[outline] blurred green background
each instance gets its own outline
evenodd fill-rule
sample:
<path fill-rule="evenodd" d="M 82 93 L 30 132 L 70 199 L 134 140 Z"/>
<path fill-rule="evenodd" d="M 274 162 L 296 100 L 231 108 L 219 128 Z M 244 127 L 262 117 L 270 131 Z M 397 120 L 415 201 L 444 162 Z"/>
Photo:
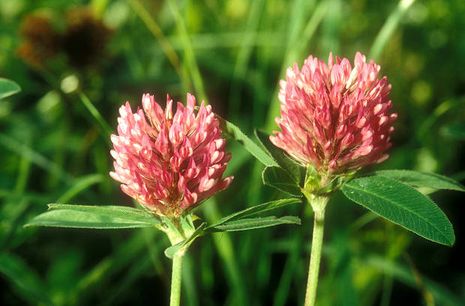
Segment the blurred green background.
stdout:
<path fill-rule="evenodd" d="M 171 262 L 162 254 L 168 243 L 164 235 L 149 230 L 95 231 L 22 227 L 34 216 L 45 210 L 48 202 L 133 205 L 108 175 L 111 165 L 108 131 L 116 128 L 117 108 L 127 99 L 137 106 L 143 93 L 150 92 L 163 102 L 167 92 L 183 102 L 187 91 L 207 100 L 216 111 L 251 135 L 254 128 L 274 129 L 274 116 L 278 113 L 277 85 L 286 67 L 296 62 L 300 65 L 310 53 L 327 59 L 329 52 L 351 58 L 358 49 L 379 63 L 393 85 L 391 99 L 399 115 L 390 159 L 379 167 L 434 171 L 464 181 L 465 99 L 465 0 L 440 1 L 298 0 L 198 0 L 127 0 L 70 1 L 66 0 L 1 0 L 0 5 L 0 76 L 14 80 L 22 87 L 22 93 L 0 101 L 0 305 L 167 305 Z M 432 195 L 455 225 L 457 242 L 453 249 L 433 244 L 370 214 L 339 196 L 334 197 L 329 206 L 318 305 L 465 305 L 465 233 L 462 194 L 440 192 Z M 184 268 L 183 306 L 227 305 L 298 305 L 303 303 L 311 227 L 311 212 L 302 205 L 285 212 L 304 216 L 302 227 L 287 226 L 234 234 L 219 234 L 202 238 L 191 249 Z M 196 210 L 199 216 L 211 221 L 239 209 L 283 196 L 261 184 L 261 166 L 233 141 L 228 144 L 234 156 L 227 172 L 235 175 L 233 186 Z"/>

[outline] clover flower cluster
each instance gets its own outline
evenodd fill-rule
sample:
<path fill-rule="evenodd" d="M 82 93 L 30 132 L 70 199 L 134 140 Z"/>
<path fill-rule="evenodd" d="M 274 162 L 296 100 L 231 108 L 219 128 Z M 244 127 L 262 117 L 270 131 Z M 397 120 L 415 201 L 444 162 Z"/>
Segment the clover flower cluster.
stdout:
<path fill-rule="evenodd" d="M 110 173 L 113 178 L 121 183 L 121 190 L 158 215 L 179 216 L 197 205 L 203 200 L 228 187 L 233 178 L 229 177 L 223 178 L 223 174 L 230 159 L 230 154 L 225 152 L 226 141 L 222 138 L 218 120 L 212 110 L 210 105 L 205 106 L 202 102 L 197 112 L 195 109 L 196 101 L 193 95 L 188 94 L 186 107 L 179 101 L 173 114 L 173 100 L 168 97 L 164 111 L 151 95 L 145 94 L 142 98 L 142 108 L 133 113 L 128 102 L 120 108 L 118 122 L 118 135 L 111 135 L 113 146 L 111 154 L 114 159 L 114 167 L 115 171 Z"/>
<path fill-rule="evenodd" d="M 286 80 L 281 80 L 279 96 L 281 104 L 281 117 L 275 120 L 282 130 L 270 137 L 272 143 L 283 149 L 294 159 L 304 166 L 312 165 L 319 173 L 338 174 L 358 169 L 367 165 L 384 161 L 388 156 L 385 151 L 391 146 L 390 137 L 397 114 L 390 112 L 392 104 L 388 97 L 391 87 L 386 77 L 378 78 L 380 66 L 371 61 L 367 63 L 364 55 L 357 52 L 353 67 L 348 59 L 329 56 L 327 64 L 315 57 L 309 56 L 300 70 L 297 64 L 287 70 Z"/>

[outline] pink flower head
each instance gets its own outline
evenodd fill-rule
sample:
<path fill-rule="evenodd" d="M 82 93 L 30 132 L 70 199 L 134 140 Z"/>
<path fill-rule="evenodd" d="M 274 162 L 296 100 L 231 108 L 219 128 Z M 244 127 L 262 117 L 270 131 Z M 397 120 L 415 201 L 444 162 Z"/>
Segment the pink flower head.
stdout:
<path fill-rule="evenodd" d="M 110 172 L 111 177 L 122 183 L 121 190 L 155 213 L 168 216 L 179 216 L 185 211 L 194 207 L 202 201 L 215 193 L 228 187 L 233 177 L 222 178 L 223 174 L 230 159 L 230 154 L 225 152 L 226 141 L 222 138 L 219 123 L 211 109 L 210 105 L 205 106 L 203 102 L 196 113 L 195 109 L 196 101 L 194 96 L 187 94 L 187 107 L 178 101 L 174 115 L 172 109 L 173 100 L 167 97 L 166 109 L 164 111 L 151 95 L 145 93 L 142 98 L 143 109 L 138 109 L 134 114 L 128 102 L 120 108 L 118 122 L 118 135 L 112 135 L 111 139 L 114 149 L 110 151 L 114 159 L 115 172 Z"/>
<path fill-rule="evenodd" d="M 380 66 L 371 61 L 367 64 L 365 56 L 357 52 L 353 67 L 347 58 L 333 58 L 331 53 L 327 63 L 309 55 L 300 71 L 296 64 L 287 70 L 286 82 L 281 79 L 279 97 L 281 104 L 281 117 L 275 120 L 282 130 L 270 137 L 272 143 L 283 149 L 294 159 L 305 166 L 312 165 L 319 173 L 336 174 L 345 173 L 370 164 L 382 162 L 388 157 L 386 150 L 391 146 L 390 137 L 397 114 L 389 112 L 392 104 L 388 97 L 391 87 L 386 77 L 378 77 Z"/>

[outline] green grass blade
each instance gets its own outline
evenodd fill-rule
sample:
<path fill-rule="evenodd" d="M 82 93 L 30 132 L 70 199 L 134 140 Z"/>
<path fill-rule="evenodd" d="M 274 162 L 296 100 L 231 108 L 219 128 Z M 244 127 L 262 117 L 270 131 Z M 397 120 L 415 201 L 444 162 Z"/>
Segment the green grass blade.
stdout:
<path fill-rule="evenodd" d="M 291 284 L 294 279 L 301 255 L 302 243 L 302 238 L 300 233 L 296 233 L 292 238 L 290 250 L 288 252 L 286 261 L 279 283 L 277 290 L 274 293 L 274 301 L 273 306 L 282 306 L 286 305 L 286 301 L 291 293 Z"/>
<path fill-rule="evenodd" d="M 237 117 L 240 104 L 240 100 L 242 89 L 242 80 L 245 79 L 249 62 L 252 54 L 253 48 L 252 42 L 257 38 L 257 31 L 259 24 L 261 15 L 263 12 L 264 0 L 257 0 L 252 2 L 248 19 L 245 28 L 245 30 L 240 40 L 241 45 L 237 57 L 233 72 L 229 101 L 229 114 L 234 117 Z"/>
<path fill-rule="evenodd" d="M 381 54 L 385 46 L 389 40 L 407 11 L 416 0 L 400 0 L 395 10 L 391 14 L 388 18 L 378 34 L 370 50 L 369 54 L 369 58 L 377 60 Z"/>
<path fill-rule="evenodd" d="M 130 0 L 129 4 L 134 11 L 142 21 L 146 27 L 152 34 L 156 38 L 160 45 L 168 60 L 181 78 L 182 75 L 180 65 L 180 61 L 178 56 L 171 43 L 166 37 L 163 32 L 161 28 L 156 21 L 150 14 L 147 10 L 139 0 Z"/>
<path fill-rule="evenodd" d="M 297 44 L 295 51 L 297 56 L 305 56 L 305 52 L 308 45 L 322 21 L 326 15 L 329 7 L 329 1 L 320 1 L 314 11 L 311 17 L 305 27 L 303 31 L 302 38 L 302 43 Z"/>
<path fill-rule="evenodd" d="M 81 101 L 87 110 L 88 110 L 92 117 L 97 123 L 101 129 L 103 133 L 104 138 L 108 143 L 110 140 L 110 135 L 112 134 L 112 130 L 108 123 L 105 120 L 98 110 L 94 105 L 90 99 L 85 94 L 81 92 L 79 95 Z"/>
<path fill-rule="evenodd" d="M 0 145 L 20 156 L 30 161 L 36 165 L 53 174 L 60 178 L 63 181 L 70 184 L 73 182 L 74 178 L 63 170 L 61 167 L 30 147 L 4 134 L 0 134 Z"/>
<path fill-rule="evenodd" d="M 280 71 L 279 77 L 283 78 L 287 67 L 296 61 L 302 62 L 306 54 L 304 54 L 306 47 L 326 15 L 328 10 L 327 7 L 327 1 L 322 1 L 313 11 L 312 15 L 308 20 L 307 24 L 304 23 L 306 19 L 304 14 L 309 10 L 303 8 L 309 8 L 313 6 L 313 1 L 303 1 L 295 0 L 289 17 L 287 48 Z M 275 88 L 272 100 L 268 112 L 265 130 L 269 131 L 275 127 L 275 119 L 279 114 L 279 105 L 278 94 L 280 86 L 278 82 Z M 305 36 L 301 36 L 303 32 Z"/>
<path fill-rule="evenodd" d="M 102 182 L 104 179 L 103 175 L 97 174 L 92 174 L 90 175 L 84 176 L 80 178 L 77 178 L 70 188 L 66 191 L 58 198 L 56 202 L 60 203 L 64 203 L 68 202 L 72 199 L 77 195 L 91 186 L 98 183 Z"/>
<path fill-rule="evenodd" d="M 216 250 L 221 258 L 222 259 L 228 281 L 232 290 L 232 294 L 237 305 L 249 305 L 249 300 L 244 282 L 242 278 L 242 273 L 239 267 L 232 240 L 229 234 L 224 232 L 222 233 L 214 233 L 213 238 Z M 211 197 L 203 206 L 203 211 L 208 222 L 211 224 L 220 219 L 220 214 L 217 207 L 217 203 Z"/>
<path fill-rule="evenodd" d="M 28 180 L 30 176 L 31 170 L 31 160 L 22 156 L 19 165 L 19 171 L 15 187 L 15 193 L 19 194 L 23 193 L 26 189 Z"/>
<path fill-rule="evenodd" d="M 175 0 L 168 0 L 168 5 L 174 17 L 175 22 L 185 50 L 184 55 L 184 59 L 191 77 L 194 88 L 196 94 L 199 98 L 199 100 L 206 100 L 207 98 L 204 86 L 200 72 L 190 38 L 183 17 L 182 17 L 178 6 Z"/>

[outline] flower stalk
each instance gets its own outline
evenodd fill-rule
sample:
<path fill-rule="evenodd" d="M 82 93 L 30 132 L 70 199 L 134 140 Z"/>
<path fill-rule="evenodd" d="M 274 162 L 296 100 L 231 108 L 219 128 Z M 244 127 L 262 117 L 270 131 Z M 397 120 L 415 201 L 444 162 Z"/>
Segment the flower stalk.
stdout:
<path fill-rule="evenodd" d="M 314 197 L 310 195 L 306 198 L 310 203 L 314 212 L 314 221 L 309 268 L 304 306 L 314 306 L 316 301 L 318 282 L 319 270 L 320 266 L 323 242 L 325 210 L 328 199 L 327 197 Z"/>
<path fill-rule="evenodd" d="M 172 272 L 171 285 L 170 302 L 170 306 L 179 306 L 180 304 L 181 293 L 182 273 L 182 265 L 184 253 L 182 252 L 178 252 L 181 254 L 177 254 L 173 257 L 172 264 Z"/>
<path fill-rule="evenodd" d="M 172 246 L 173 246 L 183 241 L 193 233 L 195 229 L 191 223 L 191 216 L 187 215 L 186 217 L 176 218 L 165 218 L 165 231 L 170 241 Z M 181 297 L 182 273 L 182 266 L 184 255 L 188 248 L 181 248 L 173 255 L 172 260 L 172 275 L 171 279 L 170 300 L 170 306 L 179 306 Z"/>

